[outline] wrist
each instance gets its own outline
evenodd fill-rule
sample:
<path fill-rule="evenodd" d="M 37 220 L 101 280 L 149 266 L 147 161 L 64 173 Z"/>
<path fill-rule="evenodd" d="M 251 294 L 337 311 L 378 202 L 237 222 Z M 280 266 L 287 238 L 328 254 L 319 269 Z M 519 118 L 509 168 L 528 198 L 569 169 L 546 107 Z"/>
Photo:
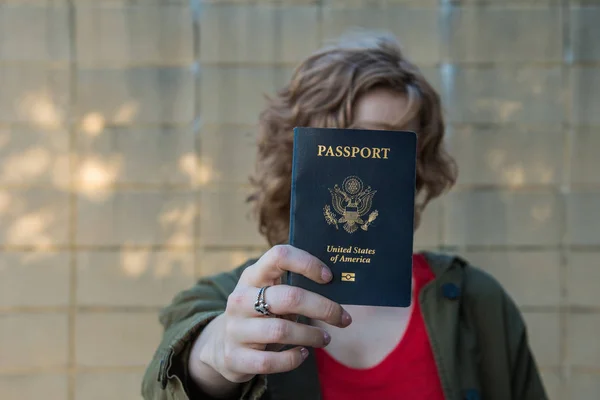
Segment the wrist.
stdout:
<path fill-rule="evenodd" d="M 190 379 L 198 390 L 211 398 L 220 399 L 229 399 L 236 398 L 240 385 L 230 381 L 224 377 L 219 368 L 219 345 L 216 341 L 209 338 L 204 342 L 200 336 L 194 344 L 190 355 L 189 368 L 189 375 Z"/>
<path fill-rule="evenodd" d="M 223 315 L 220 315 L 207 325 L 193 343 L 188 362 L 189 377 L 199 390 L 212 398 L 225 399 L 235 395 L 239 389 L 240 385 L 229 380 L 222 373 L 222 361 L 223 335 L 222 331 L 224 324 Z"/>
<path fill-rule="evenodd" d="M 215 344 L 213 340 L 208 340 L 201 345 L 197 345 L 196 353 L 194 355 L 194 360 L 197 365 L 197 368 L 203 370 L 208 369 L 217 372 L 218 370 L 218 366 L 216 362 L 218 358 L 215 354 L 217 350 L 217 346 Z"/>
<path fill-rule="evenodd" d="M 188 363 L 188 368 L 191 376 L 197 383 L 207 371 L 214 371 L 215 374 L 218 368 L 214 363 L 217 358 L 215 354 L 217 347 L 213 338 L 218 335 L 212 334 L 212 325 L 218 324 L 217 318 L 207 325 L 201 334 L 196 337 L 192 346 Z"/>

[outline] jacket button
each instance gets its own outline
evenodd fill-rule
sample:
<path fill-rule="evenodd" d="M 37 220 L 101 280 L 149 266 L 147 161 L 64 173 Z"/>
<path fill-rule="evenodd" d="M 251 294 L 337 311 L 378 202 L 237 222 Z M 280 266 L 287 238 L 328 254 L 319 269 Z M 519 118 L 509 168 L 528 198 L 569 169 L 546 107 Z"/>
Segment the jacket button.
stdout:
<path fill-rule="evenodd" d="M 480 398 L 478 390 L 474 389 L 469 389 L 465 391 L 465 393 L 464 400 L 480 400 Z"/>
<path fill-rule="evenodd" d="M 460 295 L 461 290 L 460 289 L 457 285 L 451 283 L 447 283 L 442 286 L 443 295 L 447 298 L 453 300 L 457 299 Z"/>

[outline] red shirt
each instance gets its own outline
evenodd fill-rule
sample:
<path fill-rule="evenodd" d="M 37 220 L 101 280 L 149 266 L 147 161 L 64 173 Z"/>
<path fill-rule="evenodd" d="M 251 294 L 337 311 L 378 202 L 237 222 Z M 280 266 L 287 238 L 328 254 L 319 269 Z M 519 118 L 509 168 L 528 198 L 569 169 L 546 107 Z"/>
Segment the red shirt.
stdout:
<path fill-rule="evenodd" d="M 391 400 L 409 399 L 414 400 L 443 400 L 444 397 L 436 365 L 418 300 L 418 294 L 423 286 L 435 277 L 424 256 L 416 254 L 413 258 L 413 272 L 415 287 L 413 293 L 413 309 L 404 335 L 395 348 L 377 365 L 367 369 L 356 369 L 345 366 L 332 357 L 323 349 L 315 349 L 318 370 L 323 400 L 362 400 L 366 399 Z"/>

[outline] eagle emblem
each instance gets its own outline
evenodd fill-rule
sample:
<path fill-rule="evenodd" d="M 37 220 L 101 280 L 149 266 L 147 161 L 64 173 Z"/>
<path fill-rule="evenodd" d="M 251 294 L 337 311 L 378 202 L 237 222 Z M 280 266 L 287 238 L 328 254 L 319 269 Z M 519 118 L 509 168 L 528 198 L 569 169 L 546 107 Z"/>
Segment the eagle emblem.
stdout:
<path fill-rule="evenodd" d="M 377 191 L 372 190 L 370 186 L 365 189 L 362 180 L 356 176 L 350 176 L 343 180 L 341 187 L 337 184 L 332 188 L 328 188 L 331 195 L 331 201 L 334 212 L 331 209 L 330 205 L 325 205 L 323 210 L 325 219 L 329 225 L 333 225 L 338 229 L 338 224 L 342 224 L 344 230 L 349 233 L 354 233 L 359 227 L 367 232 L 369 226 L 378 216 L 377 209 L 369 214 L 372 206 L 373 197 Z M 367 218 L 364 217 L 368 214 Z"/>

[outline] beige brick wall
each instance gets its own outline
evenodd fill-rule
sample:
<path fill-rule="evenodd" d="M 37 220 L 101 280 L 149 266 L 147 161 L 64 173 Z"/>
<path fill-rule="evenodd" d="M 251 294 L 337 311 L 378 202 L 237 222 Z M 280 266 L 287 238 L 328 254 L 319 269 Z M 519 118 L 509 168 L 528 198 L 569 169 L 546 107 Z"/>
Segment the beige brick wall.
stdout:
<path fill-rule="evenodd" d="M 0 397 L 4 400 L 54 399 L 59 400 L 138 399 L 141 376 L 161 334 L 156 312 L 197 277 L 229 268 L 265 249 L 243 200 L 248 193 L 247 177 L 253 164 L 256 115 L 262 106 L 262 92 L 270 93 L 285 82 L 296 62 L 330 39 L 355 26 L 395 32 L 444 98 L 449 128 L 448 145 L 461 166 L 460 182 L 452 193 L 430 205 L 417 236 L 418 247 L 459 252 L 496 276 L 514 296 L 529 323 L 532 344 L 553 400 L 596 399 L 600 396 L 600 299 L 597 288 L 600 281 L 600 160 L 600 11 L 600 3 L 593 1 L 288 0 L 268 2 L 177 0 L 0 0 Z"/>

